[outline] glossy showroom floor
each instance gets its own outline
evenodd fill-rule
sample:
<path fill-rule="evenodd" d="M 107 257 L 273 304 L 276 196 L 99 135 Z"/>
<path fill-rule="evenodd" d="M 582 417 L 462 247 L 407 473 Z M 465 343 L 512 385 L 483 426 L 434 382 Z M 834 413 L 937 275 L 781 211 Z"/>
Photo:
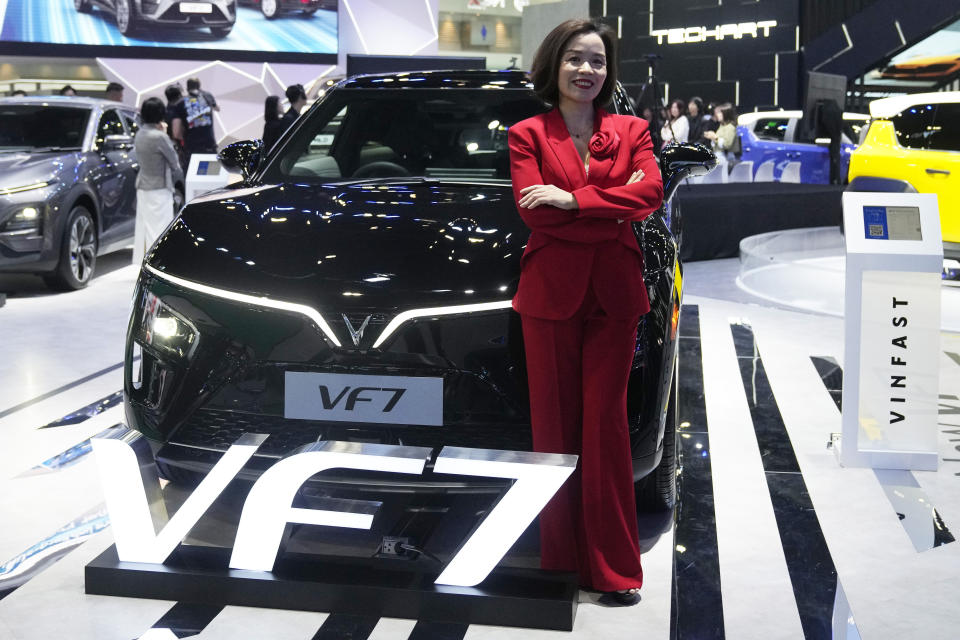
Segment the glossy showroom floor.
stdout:
<path fill-rule="evenodd" d="M 737 260 L 687 264 L 681 330 L 680 417 L 683 460 L 682 504 L 677 525 L 643 521 L 645 584 L 639 606 L 615 609 L 598 606 L 595 594 L 583 593 L 573 634 L 235 607 L 211 608 L 172 602 L 85 596 L 82 567 L 113 541 L 87 439 L 123 419 L 116 392 L 121 388 L 121 351 L 135 273 L 128 251 L 103 260 L 104 270 L 86 291 L 53 295 L 32 278 L 1 278 L 0 291 L 18 289 L 0 313 L 0 639 L 124 640 L 187 637 L 210 639 L 510 639 L 562 637 L 600 639 L 810 639 L 957 638 L 960 616 L 955 596 L 960 584 L 960 475 L 960 334 L 942 334 L 940 468 L 939 472 L 885 472 L 840 468 L 826 445 L 831 433 L 840 431 L 839 390 L 842 379 L 842 319 L 773 306 L 736 288 Z"/>

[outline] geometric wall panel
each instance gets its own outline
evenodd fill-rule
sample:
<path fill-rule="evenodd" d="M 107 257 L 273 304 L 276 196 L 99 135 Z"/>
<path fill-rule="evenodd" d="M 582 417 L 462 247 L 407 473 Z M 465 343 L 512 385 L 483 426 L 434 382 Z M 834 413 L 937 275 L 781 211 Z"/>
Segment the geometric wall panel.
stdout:
<path fill-rule="evenodd" d="M 124 102 L 137 107 L 148 97 L 162 97 L 165 87 L 178 81 L 184 88 L 188 77 L 199 77 L 203 89 L 216 97 L 221 111 L 215 115 L 215 133 L 220 147 L 238 140 L 262 137 L 264 101 L 268 95 L 278 95 L 285 104 L 285 87 L 297 83 L 303 84 L 311 101 L 327 78 L 343 78 L 347 53 L 386 55 L 437 55 L 437 0 L 341 0 L 338 16 L 340 45 L 337 65 L 167 60 L 143 60 L 98 58 L 97 62 L 107 80 L 125 85 Z"/>

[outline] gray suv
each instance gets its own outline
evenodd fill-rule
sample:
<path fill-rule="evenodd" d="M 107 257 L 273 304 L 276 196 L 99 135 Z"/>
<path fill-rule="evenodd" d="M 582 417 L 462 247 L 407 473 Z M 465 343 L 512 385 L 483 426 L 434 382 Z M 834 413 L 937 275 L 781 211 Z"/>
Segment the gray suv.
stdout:
<path fill-rule="evenodd" d="M 157 26 L 184 27 L 207 27 L 216 38 L 226 37 L 231 32 L 236 20 L 236 0 L 200 0 L 187 2 L 178 0 L 73 0 L 76 10 L 82 12 L 90 12 L 94 6 L 110 13 L 115 17 L 118 29 L 123 36 L 130 36 L 142 29 Z"/>
<path fill-rule="evenodd" d="M 52 288 L 70 290 L 85 287 L 92 277 L 98 256 L 130 245 L 134 231 L 136 204 L 135 178 L 139 167 L 133 149 L 133 136 L 137 129 L 136 113 L 131 107 L 98 99 L 46 97 L 0 98 L 0 271 L 40 274 Z"/>

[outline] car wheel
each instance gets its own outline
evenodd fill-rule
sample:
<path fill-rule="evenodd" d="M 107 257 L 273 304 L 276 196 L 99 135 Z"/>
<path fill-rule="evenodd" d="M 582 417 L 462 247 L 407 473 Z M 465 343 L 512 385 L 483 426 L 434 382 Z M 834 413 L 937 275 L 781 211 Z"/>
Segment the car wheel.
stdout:
<path fill-rule="evenodd" d="M 314 15 L 318 9 L 316 8 L 309 8 L 311 9 L 307 9 L 303 10 L 303 14 L 307 17 L 310 17 Z"/>
<path fill-rule="evenodd" d="M 93 218 L 89 211 L 83 206 L 75 206 L 69 215 L 60 248 L 60 258 L 56 271 L 45 278 L 47 285 L 56 290 L 77 290 L 86 287 L 92 278 L 95 269 L 98 244 L 96 228 Z"/>
<path fill-rule="evenodd" d="M 85 13 L 90 12 L 91 8 L 89 0 L 74 0 L 74 3 L 76 11 Z"/>
<path fill-rule="evenodd" d="M 211 34 L 216 38 L 223 38 L 229 35 L 233 29 L 233 25 L 226 25 L 228 26 L 216 27 L 211 26 L 210 29 Z"/>
<path fill-rule="evenodd" d="M 641 512 L 654 512 L 670 510 L 676 505 L 678 493 L 677 488 L 678 451 L 677 442 L 677 423 L 676 414 L 677 392 L 676 367 L 675 365 L 664 430 L 662 458 L 658 466 L 648 475 L 640 480 L 636 485 L 637 509 Z"/>
<path fill-rule="evenodd" d="M 261 0 L 261 13 L 268 19 L 273 19 L 277 17 L 279 9 L 277 0 Z"/>
<path fill-rule="evenodd" d="M 133 5 L 131 0 L 117 0 L 116 7 L 116 20 L 118 29 L 123 36 L 131 36 L 135 31 L 136 22 Z"/>

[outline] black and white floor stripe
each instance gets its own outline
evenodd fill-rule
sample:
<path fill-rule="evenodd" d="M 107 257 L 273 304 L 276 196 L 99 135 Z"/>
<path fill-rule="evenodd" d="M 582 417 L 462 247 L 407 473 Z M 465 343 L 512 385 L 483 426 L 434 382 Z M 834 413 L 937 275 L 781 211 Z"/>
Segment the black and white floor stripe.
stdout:
<path fill-rule="evenodd" d="M 700 309 L 688 304 L 681 314 L 678 422 L 680 426 L 683 475 L 679 521 L 673 537 L 674 575 L 671 608 L 671 638 L 723 638 L 730 634 L 723 611 L 730 596 L 721 580 L 723 547 L 718 542 L 717 513 L 725 507 L 716 502 L 714 493 L 715 475 L 711 439 L 722 437 L 709 429 L 705 398 Z M 728 325 L 753 428 L 769 494 L 805 638 L 830 638 L 837 575 L 793 448 L 750 326 L 742 321 Z M 189 637 L 215 625 L 217 617 L 236 614 L 229 608 L 199 608 L 187 603 L 177 603 L 143 627 L 141 638 L 160 637 L 153 633 L 168 630 L 176 637 Z M 381 637 L 374 631 L 383 621 L 376 618 L 333 614 L 316 623 L 311 638 L 362 638 Z M 469 640 L 474 634 L 469 626 L 417 621 L 396 636 L 416 640 Z M 104 397 L 102 392 L 78 409 L 53 422 L 65 430 L 86 423 L 115 404 L 115 393 Z M 843 372 L 830 358 L 812 358 L 828 392 L 837 399 Z M 48 394 L 0 413 L 8 417 L 21 408 L 54 397 Z M 61 391 L 73 389 L 92 378 L 88 377 L 62 387 Z M 527 638 L 527 631 L 517 630 L 504 637 Z M 947 408 L 941 413 L 945 417 L 960 411 Z M 960 356 L 946 354 L 960 365 Z M 660 545 L 671 539 L 665 535 Z M 113 366 L 100 374 L 117 369 Z"/>
<path fill-rule="evenodd" d="M 704 395 L 699 308 L 693 305 L 683 306 L 679 328 L 678 381 L 678 441 L 682 467 L 679 501 L 674 543 L 674 584 L 671 608 L 671 638 L 678 640 L 724 639 L 723 605 L 717 542 L 716 522 L 707 417 Z"/>
<path fill-rule="evenodd" d="M 832 623 L 837 581 L 837 574 L 791 442 L 771 388 L 750 325 L 736 322 L 731 328 L 741 374 L 760 450 L 769 491 L 806 640 L 832 639 Z"/>

